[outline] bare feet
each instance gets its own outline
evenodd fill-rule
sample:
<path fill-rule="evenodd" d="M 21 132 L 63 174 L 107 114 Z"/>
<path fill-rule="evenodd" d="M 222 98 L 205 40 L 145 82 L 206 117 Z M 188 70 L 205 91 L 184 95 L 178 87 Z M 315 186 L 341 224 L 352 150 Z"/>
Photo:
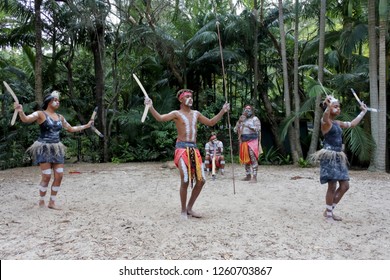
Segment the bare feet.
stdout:
<path fill-rule="evenodd" d="M 251 179 L 251 175 L 248 175 L 241 180 L 243 181 L 250 181 Z"/>
<path fill-rule="evenodd" d="M 336 215 L 332 214 L 332 215 L 331 219 L 335 221 L 342 221 L 342 218 Z M 327 218 L 329 217 L 327 217 L 327 213 L 326 208 L 323 214 L 324 217 Z"/>
<path fill-rule="evenodd" d="M 187 220 L 188 218 L 188 216 L 186 212 L 181 212 L 181 220 Z"/>
<path fill-rule="evenodd" d="M 257 177 L 253 176 L 253 177 L 250 181 L 250 183 L 257 183 Z"/>
<path fill-rule="evenodd" d="M 48 205 L 49 210 L 50 209 L 57 210 L 63 210 L 61 208 L 56 206 L 54 201 L 50 201 Z"/>
<path fill-rule="evenodd" d="M 203 217 L 199 214 L 191 210 L 187 210 L 187 215 L 195 218 L 201 218 Z"/>
<path fill-rule="evenodd" d="M 326 221 L 329 222 L 334 222 L 335 220 L 334 221 L 333 217 L 326 217 Z"/>
<path fill-rule="evenodd" d="M 333 214 L 333 219 L 336 221 L 342 221 L 342 218 L 339 216 L 337 216 Z"/>
<path fill-rule="evenodd" d="M 41 208 L 45 207 L 45 201 L 43 200 L 39 200 L 39 207 Z"/>

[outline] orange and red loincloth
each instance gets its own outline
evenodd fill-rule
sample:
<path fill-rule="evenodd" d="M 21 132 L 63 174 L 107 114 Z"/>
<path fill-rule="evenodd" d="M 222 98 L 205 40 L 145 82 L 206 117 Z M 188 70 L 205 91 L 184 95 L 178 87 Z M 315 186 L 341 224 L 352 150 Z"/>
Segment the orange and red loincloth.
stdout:
<path fill-rule="evenodd" d="M 240 159 L 240 163 L 243 164 L 250 164 L 251 162 L 250 156 L 249 153 L 249 149 L 251 149 L 253 151 L 256 158 L 257 160 L 259 157 L 259 142 L 258 138 L 254 139 L 253 139 L 243 142 L 240 143 L 240 154 L 239 152 Z"/>
<path fill-rule="evenodd" d="M 203 180 L 202 171 L 202 158 L 199 150 L 194 142 L 176 142 L 176 146 L 174 160 L 175 165 L 179 168 L 179 163 L 181 158 L 183 160 L 187 168 L 189 182 L 194 177 L 199 181 Z"/>

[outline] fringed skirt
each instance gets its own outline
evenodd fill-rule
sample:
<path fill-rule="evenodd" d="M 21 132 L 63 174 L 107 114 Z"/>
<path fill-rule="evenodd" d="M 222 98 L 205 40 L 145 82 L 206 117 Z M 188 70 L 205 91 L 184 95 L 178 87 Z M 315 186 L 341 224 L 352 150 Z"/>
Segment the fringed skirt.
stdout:
<path fill-rule="evenodd" d="M 330 181 L 349 181 L 348 162 L 347 157 L 343 151 L 338 152 L 336 151 L 325 149 L 321 149 L 315 153 L 310 157 L 311 161 L 316 163 L 320 162 L 320 183 L 323 184 L 327 183 Z"/>
<path fill-rule="evenodd" d="M 66 148 L 61 142 L 57 143 L 44 143 L 37 141 L 35 141 L 32 146 L 30 146 L 27 150 L 27 152 L 31 155 L 33 159 L 35 164 L 46 163 L 64 163 L 65 157 Z"/>

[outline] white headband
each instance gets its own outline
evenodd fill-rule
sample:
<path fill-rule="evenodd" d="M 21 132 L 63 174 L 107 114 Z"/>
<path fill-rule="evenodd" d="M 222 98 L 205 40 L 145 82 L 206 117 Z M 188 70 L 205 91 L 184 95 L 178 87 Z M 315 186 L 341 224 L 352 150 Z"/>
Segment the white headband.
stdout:
<path fill-rule="evenodd" d="M 60 98 L 60 92 L 55 90 L 55 91 L 52 92 L 51 95 L 52 96 L 58 99 Z"/>
<path fill-rule="evenodd" d="M 330 100 L 331 105 L 332 104 L 340 101 L 332 96 L 328 96 Z"/>

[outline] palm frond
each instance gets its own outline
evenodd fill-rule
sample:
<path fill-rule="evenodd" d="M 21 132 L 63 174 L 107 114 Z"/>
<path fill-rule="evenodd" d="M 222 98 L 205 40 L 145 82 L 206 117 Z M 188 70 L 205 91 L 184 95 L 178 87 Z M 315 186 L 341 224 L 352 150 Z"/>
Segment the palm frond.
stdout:
<path fill-rule="evenodd" d="M 375 148 L 375 142 L 370 134 L 364 130 L 362 126 L 355 126 L 357 127 L 346 129 L 344 132 L 344 138 L 347 145 L 350 151 L 355 155 L 356 155 L 361 162 L 369 161 L 373 152 Z"/>
<path fill-rule="evenodd" d="M 213 63 L 219 63 L 221 58 L 220 56 L 220 52 L 219 48 L 215 48 L 208 51 L 206 52 L 201 56 L 193 62 L 197 64 L 206 63 L 208 64 Z M 240 60 L 241 56 L 237 53 L 234 51 L 223 49 L 223 53 L 224 61 L 229 64 L 234 63 Z"/>
<path fill-rule="evenodd" d="M 206 32 L 198 33 L 188 41 L 186 45 L 186 49 L 193 48 L 195 48 L 199 46 L 215 44 L 218 40 L 218 37 L 215 31 L 204 31 Z"/>
<path fill-rule="evenodd" d="M 362 41 L 366 40 L 368 31 L 367 29 L 367 25 L 365 24 L 359 24 L 350 29 L 344 30 L 340 35 L 340 49 L 343 56 L 347 57 L 351 57 L 358 47 L 358 46 Z"/>
<path fill-rule="evenodd" d="M 290 127 L 297 118 L 301 119 L 304 116 L 313 111 L 316 105 L 315 102 L 317 97 L 313 96 L 309 98 L 302 104 L 302 105 L 299 112 L 297 113 L 293 113 L 287 118 L 286 118 L 281 122 L 280 127 L 280 134 L 279 134 L 281 139 L 285 139 L 287 135 L 289 127 Z"/>

